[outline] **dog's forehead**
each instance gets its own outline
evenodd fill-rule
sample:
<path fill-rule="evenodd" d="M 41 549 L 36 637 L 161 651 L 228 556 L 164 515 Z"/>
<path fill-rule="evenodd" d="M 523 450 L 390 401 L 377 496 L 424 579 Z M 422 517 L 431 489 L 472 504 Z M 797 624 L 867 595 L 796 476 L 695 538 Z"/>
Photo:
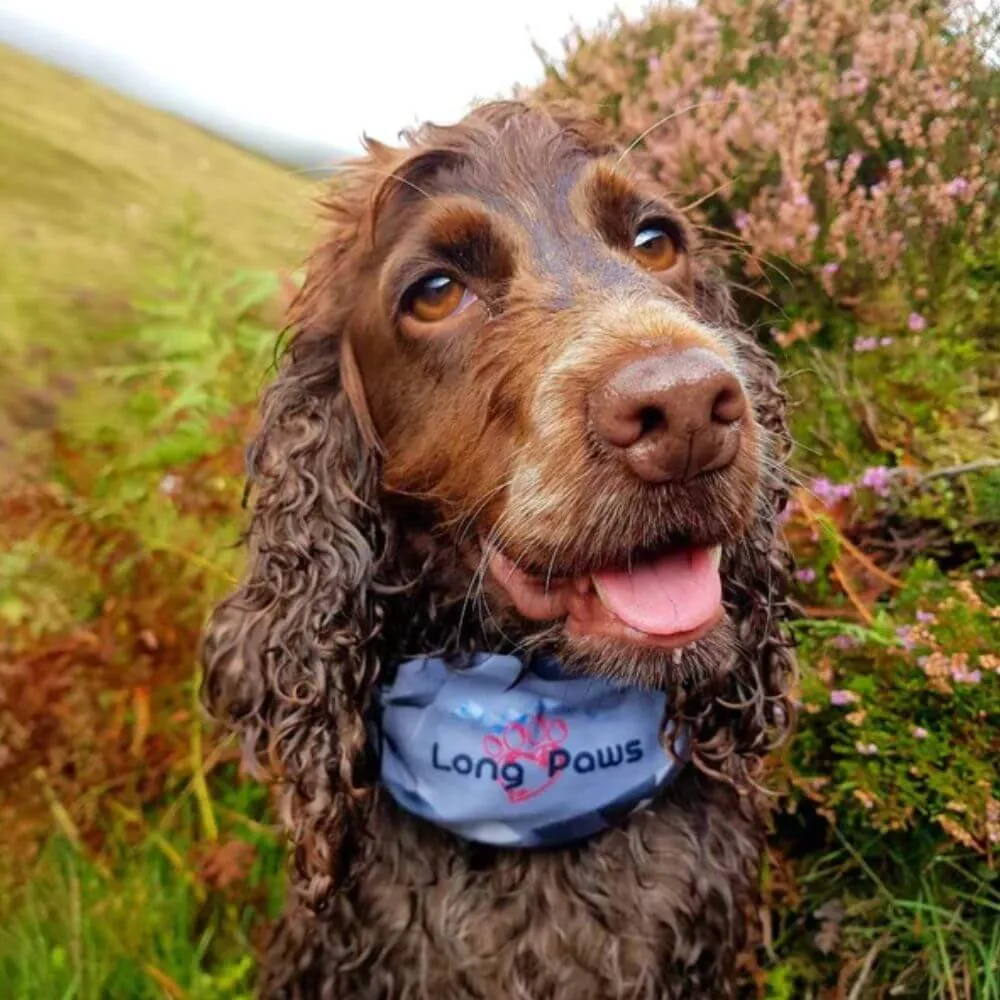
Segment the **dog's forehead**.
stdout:
<path fill-rule="evenodd" d="M 589 199 L 577 197 L 594 186 L 588 182 L 589 169 L 599 158 L 560 136 L 507 130 L 452 165 L 437 172 L 429 181 L 428 192 L 432 197 L 458 195 L 515 225 L 523 235 L 533 277 L 549 280 L 564 305 L 584 286 L 637 286 L 643 283 L 635 268 L 613 253 L 597 234 L 588 213 L 580 208 Z"/>
<path fill-rule="evenodd" d="M 461 194 L 479 201 L 490 210 L 508 217 L 527 228 L 548 220 L 566 226 L 570 213 L 570 195 L 592 157 L 579 148 L 567 142 L 560 142 L 558 137 L 506 130 L 489 141 L 481 143 L 451 169 L 440 173 L 434 186 L 443 193 Z"/>

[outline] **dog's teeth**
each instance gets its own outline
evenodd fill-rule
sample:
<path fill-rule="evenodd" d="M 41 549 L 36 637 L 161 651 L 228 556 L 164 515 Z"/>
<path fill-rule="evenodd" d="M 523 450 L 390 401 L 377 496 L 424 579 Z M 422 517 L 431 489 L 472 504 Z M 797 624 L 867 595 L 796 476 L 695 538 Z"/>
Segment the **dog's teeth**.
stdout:
<path fill-rule="evenodd" d="M 716 545 L 711 549 L 709 554 L 712 565 L 717 571 L 720 567 L 722 554 L 722 549 L 721 545 Z"/>

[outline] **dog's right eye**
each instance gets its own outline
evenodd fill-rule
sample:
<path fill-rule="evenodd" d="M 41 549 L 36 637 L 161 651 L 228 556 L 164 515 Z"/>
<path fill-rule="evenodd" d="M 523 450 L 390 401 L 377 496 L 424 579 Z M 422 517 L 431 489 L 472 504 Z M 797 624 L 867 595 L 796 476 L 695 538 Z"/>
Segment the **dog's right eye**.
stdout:
<path fill-rule="evenodd" d="M 460 312 L 475 301 L 475 295 L 459 282 L 447 275 L 439 274 L 427 277 L 416 283 L 405 293 L 403 300 L 403 312 L 423 323 L 432 323 L 439 322 Z"/>

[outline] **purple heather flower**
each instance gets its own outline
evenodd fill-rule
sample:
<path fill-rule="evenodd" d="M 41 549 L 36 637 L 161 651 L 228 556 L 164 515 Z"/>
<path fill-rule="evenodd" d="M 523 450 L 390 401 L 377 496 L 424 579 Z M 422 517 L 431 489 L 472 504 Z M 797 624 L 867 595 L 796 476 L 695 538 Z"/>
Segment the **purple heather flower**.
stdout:
<path fill-rule="evenodd" d="M 860 485 L 871 490 L 880 496 L 887 496 L 889 492 L 889 484 L 891 480 L 891 474 L 889 468 L 882 466 L 877 466 L 866 469 L 861 478 Z"/>
<path fill-rule="evenodd" d="M 809 486 L 810 490 L 825 506 L 829 506 L 838 500 L 837 491 L 838 487 L 825 477 L 820 477 L 812 480 Z"/>
<path fill-rule="evenodd" d="M 854 340 L 853 348 L 855 352 L 862 353 L 876 349 L 878 345 L 877 337 L 859 337 Z"/>
<path fill-rule="evenodd" d="M 956 177 L 946 185 L 946 191 L 949 196 L 954 197 L 959 197 L 965 194 L 969 188 L 969 183 L 964 177 Z"/>
<path fill-rule="evenodd" d="M 916 643 L 912 637 L 912 626 L 901 626 L 896 629 L 896 635 L 900 640 L 902 647 L 907 650 L 911 650 L 916 647 Z"/>
<path fill-rule="evenodd" d="M 842 707 L 857 703 L 858 697 L 855 693 L 849 690 L 842 689 L 838 689 L 831 692 L 830 697 L 830 703 L 835 706 Z"/>
<path fill-rule="evenodd" d="M 933 622 L 935 619 L 935 614 L 921 610 L 916 611 L 916 619 L 918 622 L 925 623 Z"/>
<path fill-rule="evenodd" d="M 840 266 L 838 262 L 829 262 L 824 264 L 822 270 L 824 275 L 832 275 L 838 273 Z"/>
<path fill-rule="evenodd" d="M 958 668 L 953 668 L 951 672 L 952 676 L 956 683 L 975 685 L 980 683 L 982 677 L 980 669 L 969 671 L 960 667 Z"/>
<path fill-rule="evenodd" d="M 909 331 L 917 333 L 924 331 L 927 327 L 927 320 L 920 314 L 912 311 L 908 318 L 907 324 Z"/>
<path fill-rule="evenodd" d="M 810 567 L 806 567 L 796 571 L 794 575 L 796 580 L 802 583 L 808 584 L 814 582 L 816 579 L 816 573 L 814 569 Z"/>
<path fill-rule="evenodd" d="M 911 731 L 914 738 L 918 740 L 923 740 L 927 738 L 929 734 L 926 728 L 919 726 L 914 726 Z"/>
<path fill-rule="evenodd" d="M 748 214 L 745 211 L 739 210 L 734 213 L 733 221 L 735 226 L 738 230 L 742 231 L 749 226 L 750 218 Z"/>

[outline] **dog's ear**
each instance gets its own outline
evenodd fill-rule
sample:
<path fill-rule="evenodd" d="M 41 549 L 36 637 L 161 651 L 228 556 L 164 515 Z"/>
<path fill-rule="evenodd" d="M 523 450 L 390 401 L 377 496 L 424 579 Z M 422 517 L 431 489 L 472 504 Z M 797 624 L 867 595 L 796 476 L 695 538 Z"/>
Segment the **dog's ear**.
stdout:
<path fill-rule="evenodd" d="M 372 794 L 364 712 L 379 668 L 372 642 L 384 614 L 375 586 L 393 542 L 380 510 L 380 459 L 351 345 L 346 299 L 351 293 L 351 248 L 357 227 L 340 223 L 329 241 L 313 256 L 303 288 L 292 308 L 292 336 L 276 380 L 263 397 L 261 427 L 250 448 L 248 494 L 252 501 L 247 568 L 241 584 L 213 613 L 203 643 L 203 700 L 212 714 L 242 735 L 246 758 L 278 783 L 281 818 L 295 843 L 296 887 L 310 906 L 317 907 L 365 854 L 365 827 Z"/>

